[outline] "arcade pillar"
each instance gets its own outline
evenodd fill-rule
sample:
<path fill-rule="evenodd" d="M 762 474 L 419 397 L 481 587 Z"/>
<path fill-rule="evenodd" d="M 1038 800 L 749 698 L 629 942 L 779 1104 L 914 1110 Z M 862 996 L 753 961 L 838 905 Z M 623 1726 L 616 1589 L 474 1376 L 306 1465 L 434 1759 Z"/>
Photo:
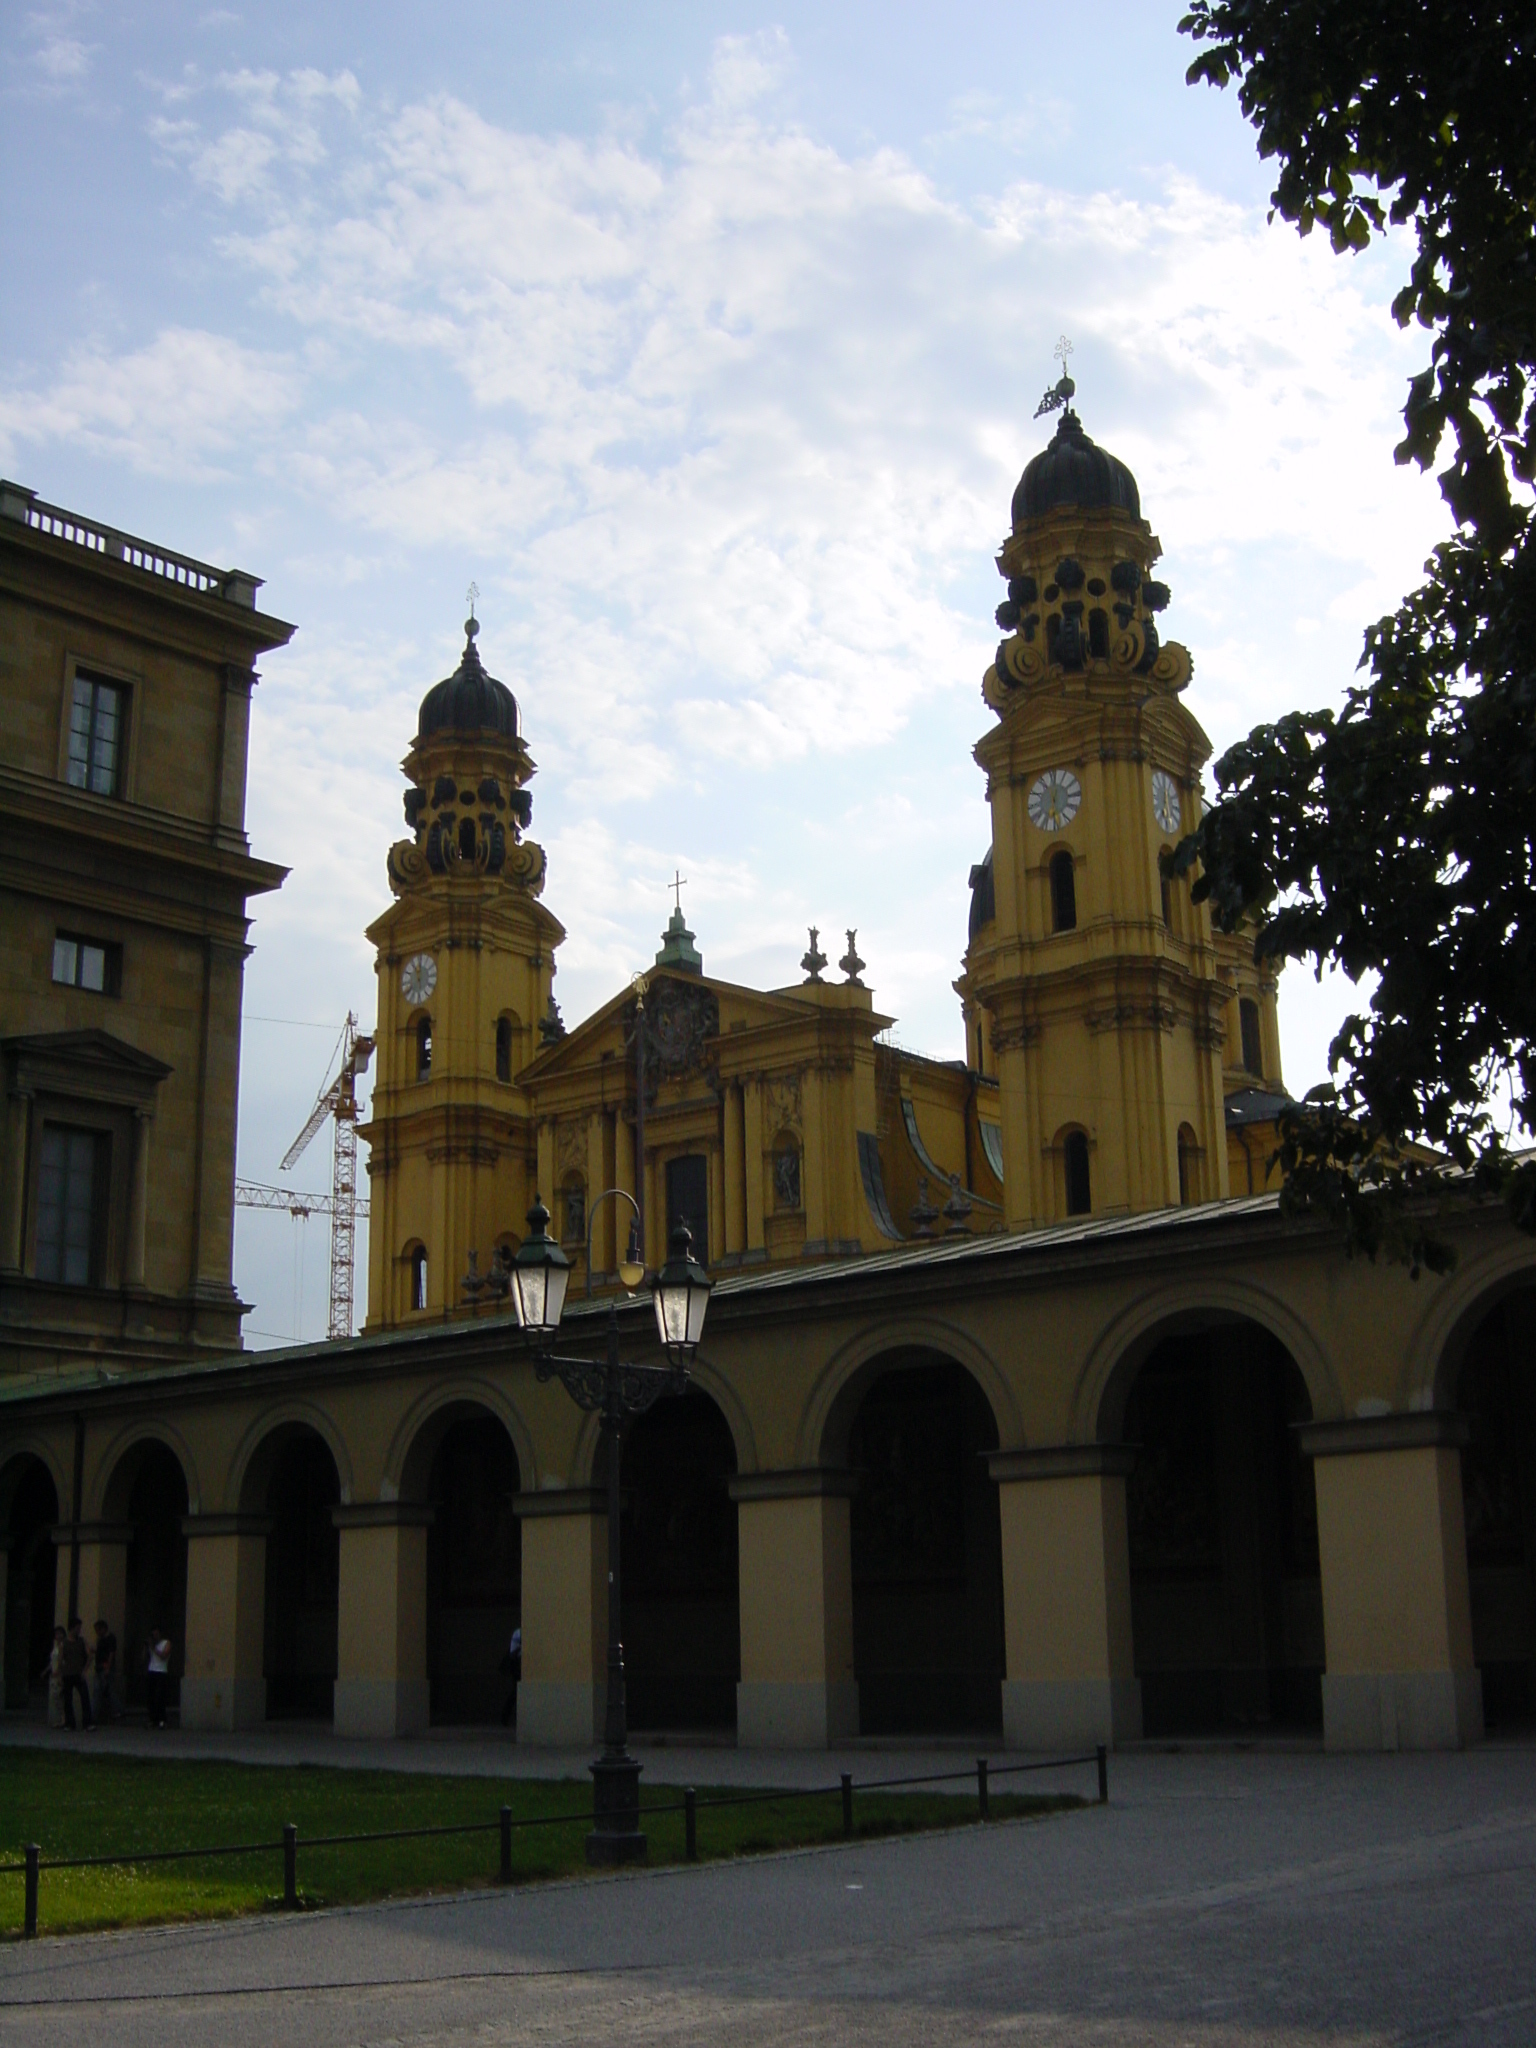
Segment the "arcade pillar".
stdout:
<path fill-rule="evenodd" d="M 425 1730 L 430 1718 L 426 1623 L 428 1530 L 434 1513 L 429 1507 L 401 1502 L 373 1502 L 332 1508 L 332 1519 L 339 1532 L 337 1671 L 334 1692 L 334 1727 L 337 1735 L 361 1737 L 393 1736 Z"/>
<path fill-rule="evenodd" d="M 266 1517 L 238 1515 L 188 1515 L 180 1524 L 187 1541 L 186 1639 L 180 1694 L 181 1728 L 229 1731 L 262 1726 L 266 1717 L 266 1682 L 263 1673 L 266 1543 L 272 1524 Z"/>
<path fill-rule="evenodd" d="M 999 1487 L 1004 1596 L 1005 1668 L 1002 1703 L 1005 1744 L 1016 1749 L 1074 1749 L 1102 1743 L 1114 1746 L 1141 1737 L 1141 1689 L 1134 1670 L 1125 1482 L 1134 1454 L 1123 1446 L 1089 1444 L 994 1453 L 987 1464 Z"/>
<path fill-rule="evenodd" d="M 585 1746 L 602 1739 L 605 1698 L 607 1607 L 607 1524 L 605 1491 L 599 1488 L 566 1488 L 518 1494 L 514 1509 L 522 1523 L 522 1676 L 518 1688 L 517 1737 L 520 1744 L 544 1747 Z"/>
<path fill-rule="evenodd" d="M 1465 1417 L 1429 1412 L 1312 1424 L 1301 1431 L 1302 1448 L 1314 1457 L 1327 1665 L 1322 1679 L 1325 1747 L 1330 1750 L 1455 1749 L 1482 1738 L 1482 1683 L 1473 1661 L 1460 1454 L 1468 1427 Z"/>
<path fill-rule="evenodd" d="M 854 1675 L 849 1501 L 856 1482 L 850 1473 L 812 1469 L 738 1475 L 728 1483 L 738 1508 L 741 1669 L 737 1703 L 737 1743 L 741 1748 L 826 1747 L 859 1733 L 858 1687 Z"/>

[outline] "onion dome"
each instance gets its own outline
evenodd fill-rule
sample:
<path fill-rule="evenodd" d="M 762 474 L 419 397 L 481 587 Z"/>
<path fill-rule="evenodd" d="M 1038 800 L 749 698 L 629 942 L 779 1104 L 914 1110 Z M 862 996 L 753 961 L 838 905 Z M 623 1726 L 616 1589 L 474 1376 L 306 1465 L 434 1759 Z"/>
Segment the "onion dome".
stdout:
<path fill-rule="evenodd" d="M 418 743 L 440 733 L 463 733 L 494 732 L 511 741 L 518 738 L 518 709 L 512 692 L 500 681 L 490 676 L 483 666 L 475 642 L 479 629 L 478 621 L 472 616 L 465 624 L 466 644 L 459 666 L 451 676 L 436 684 L 421 701 L 418 720 Z"/>
<path fill-rule="evenodd" d="M 1068 406 L 1049 445 L 1029 462 L 1012 499 L 1012 526 L 1016 533 L 1025 521 L 1065 506 L 1083 509 L 1113 509 L 1140 518 L 1139 492 L 1134 476 L 1122 462 L 1088 438 L 1076 414 Z"/>

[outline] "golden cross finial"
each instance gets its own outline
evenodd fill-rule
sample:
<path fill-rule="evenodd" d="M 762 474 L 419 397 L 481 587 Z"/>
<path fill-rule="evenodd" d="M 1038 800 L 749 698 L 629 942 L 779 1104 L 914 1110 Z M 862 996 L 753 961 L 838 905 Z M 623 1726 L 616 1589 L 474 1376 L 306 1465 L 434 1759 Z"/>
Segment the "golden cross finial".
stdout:
<path fill-rule="evenodd" d="M 1064 334 L 1059 337 L 1052 356 L 1061 363 L 1063 372 L 1067 370 L 1067 359 L 1074 350 L 1074 346 L 1071 340 Z"/>

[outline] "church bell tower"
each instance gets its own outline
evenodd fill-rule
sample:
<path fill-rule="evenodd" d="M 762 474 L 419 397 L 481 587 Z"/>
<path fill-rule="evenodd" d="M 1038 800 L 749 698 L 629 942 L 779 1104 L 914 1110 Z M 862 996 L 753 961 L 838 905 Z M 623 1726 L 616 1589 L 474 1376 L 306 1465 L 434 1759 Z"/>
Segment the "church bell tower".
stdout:
<path fill-rule="evenodd" d="M 1075 386 L 1065 373 L 1040 410 L 1062 412 L 1054 439 L 1027 467 L 1012 500 L 1011 531 L 997 559 L 1008 593 L 996 616 L 1005 633 L 982 689 L 997 722 L 976 747 L 992 815 L 992 853 L 975 873 L 971 936 L 959 989 L 980 1065 L 999 1080 L 1006 1225 L 1019 1229 L 1082 1214 L 1125 1213 L 1226 1196 L 1229 1188 L 1221 1069 L 1225 1011 L 1232 994 L 1213 945 L 1208 911 L 1191 903 L 1187 881 L 1164 882 L 1158 861 L 1198 820 L 1208 739 L 1181 699 L 1193 667 L 1184 647 L 1161 639 L 1156 622 L 1170 594 L 1151 574 L 1160 552 L 1129 469 L 1088 437 L 1071 406 Z"/>
<path fill-rule="evenodd" d="M 519 1076 L 558 1025 L 551 984 L 563 927 L 539 900 L 545 877 L 545 852 L 524 835 L 531 821 L 533 761 L 521 736 L 514 694 L 485 670 L 477 648 L 478 622 L 470 616 L 460 666 L 422 699 L 415 739 L 405 761 L 405 818 L 410 834 L 388 851 L 388 878 L 396 901 L 367 931 L 375 947 L 378 984 L 377 1075 L 369 1124 L 359 1133 L 370 1146 L 369 1330 L 454 1314 L 471 1248 L 515 1244 L 533 1195 L 537 1138 Z"/>

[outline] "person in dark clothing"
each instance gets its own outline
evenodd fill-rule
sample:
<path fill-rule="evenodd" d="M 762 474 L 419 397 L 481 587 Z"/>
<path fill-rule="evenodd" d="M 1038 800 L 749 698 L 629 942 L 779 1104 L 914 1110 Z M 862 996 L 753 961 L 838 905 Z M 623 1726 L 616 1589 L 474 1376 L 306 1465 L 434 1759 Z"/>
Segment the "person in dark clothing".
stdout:
<path fill-rule="evenodd" d="M 522 1632 L 519 1626 L 512 1633 L 508 1650 L 504 1653 L 500 1667 L 502 1674 L 511 1678 L 511 1686 L 501 1714 L 501 1720 L 503 1727 L 516 1720 L 518 1687 L 521 1671 L 522 1643 Z"/>
<path fill-rule="evenodd" d="M 117 1639 L 103 1618 L 95 1623 L 95 1641 L 92 1654 L 95 1713 L 99 1722 L 120 1718 L 114 1691 L 116 1675 Z"/>
<path fill-rule="evenodd" d="M 147 1647 L 147 1664 L 146 1683 L 149 1726 L 159 1729 L 166 1725 L 170 1659 L 173 1645 L 157 1624 L 150 1630 Z"/>
<path fill-rule="evenodd" d="M 86 1675 L 90 1652 L 83 1636 L 83 1624 L 79 1616 L 71 1617 L 69 1630 L 61 1655 L 65 1724 L 71 1730 L 75 1729 L 74 1700 L 77 1693 L 80 1701 L 83 1730 L 92 1731 L 95 1727 Z"/>

